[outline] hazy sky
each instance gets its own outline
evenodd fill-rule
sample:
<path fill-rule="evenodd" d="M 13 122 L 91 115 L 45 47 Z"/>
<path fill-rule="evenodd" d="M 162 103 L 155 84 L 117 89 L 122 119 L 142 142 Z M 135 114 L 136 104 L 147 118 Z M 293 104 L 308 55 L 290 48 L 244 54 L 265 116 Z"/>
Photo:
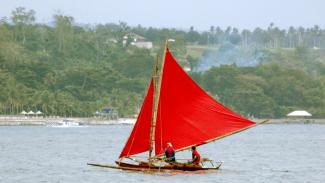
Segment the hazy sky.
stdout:
<path fill-rule="evenodd" d="M 316 24 L 325 29 L 325 0 L 195 0 L 104 0 L 0 0 L 0 17 L 10 17 L 11 11 L 17 7 L 22 6 L 36 11 L 37 22 L 51 22 L 53 14 L 59 12 L 74 17 L 76 22 L 93 24 L 98 23 L 118 23 L 118 21 L 122 21 L 126 22 L 130 25 L 138 25 L 158 27 L 172 27 L 176 28 L 187 29 L 193 25 L 195 29 L 204 30 L 208 30 L 211 25 L 218 26 L 225 28 L 228 26 L 236 27 L 241 29 L 245 28 L 252 29 L 258 26 L 265 28 L 272 22 L 281 28 L 287 28 L 292 25 L 296 27 L 300 26 L 311 27 Z"/>

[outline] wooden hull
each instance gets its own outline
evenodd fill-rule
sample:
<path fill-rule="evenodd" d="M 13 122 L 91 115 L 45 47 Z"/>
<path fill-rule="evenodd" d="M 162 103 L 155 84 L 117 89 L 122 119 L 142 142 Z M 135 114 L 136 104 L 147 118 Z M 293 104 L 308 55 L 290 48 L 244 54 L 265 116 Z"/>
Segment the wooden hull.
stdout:
<path fill-rule="evenodd" d="M 106 165 L 102 164 L 88 163 L 88 165 L 104 168 L 108 168 L 125 170 L 136 171 L 149 171 L 151 170 L 156 171 L 173 170 L 188 171 L 211 170 L 215 170 L 219 169 L 222 163 L 219 163 L 217 166 L 208 168 L 195 165 L 187 164 L 175 163 L 177 164 L 170 164 L 163 166 L 153 166 L 155 165 L 149 166 L 149 164 L 148 163 L 144 163 L 136 165 L 137 164 L 132 164 L 120 162 L 116 162 L 117 165 Z"/>

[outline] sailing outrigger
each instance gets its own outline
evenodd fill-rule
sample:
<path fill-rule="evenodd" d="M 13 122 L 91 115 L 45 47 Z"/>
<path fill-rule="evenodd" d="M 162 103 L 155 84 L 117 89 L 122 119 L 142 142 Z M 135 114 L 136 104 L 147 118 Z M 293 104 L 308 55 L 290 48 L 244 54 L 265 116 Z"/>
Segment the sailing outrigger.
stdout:
<path fill-rule="evenodd" d="M 170 52 L 166 43 L 164 57 L 159 70 L 158 65 L 157 61 L 151 81 L 139 115 L 131 133 L 115 165 L 107 165 L 88 163 L 88 165 L 110 168 L 139 171 L 152 169 L 153 170 L 183 170 L 188 171 L 217 169 L 222 165 L 206 158 L 202 158 L 199 166 L 187 163 L 176 162 L 165 162 L 163 157 L 164 153 L 164 145 L 171 141 L 176 152 L 191 148 L 193 146 L 199 146 L 225 137 L 242 131 L 257 125 L 256 123 L 243 117 L 224 106 L 211 97 L 196 84 L 178 64 Z M 148 151 L 149 157 L 145 160 L 140 160 L 133 156 Z"/>

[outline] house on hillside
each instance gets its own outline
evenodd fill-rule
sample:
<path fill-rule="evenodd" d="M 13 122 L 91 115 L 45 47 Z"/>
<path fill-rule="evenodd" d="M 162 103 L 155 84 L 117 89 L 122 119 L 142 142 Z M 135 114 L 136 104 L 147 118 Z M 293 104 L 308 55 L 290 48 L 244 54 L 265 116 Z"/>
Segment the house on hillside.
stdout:
<path fill-rule="evenodd" d="M 139 48 L 152 49 L 153 47 L 153 43 L 149 41 L 145 40 L 147 39 L 143 37 L 134 33 L 130 33 L 126 35 L 123 38 L 123 45 L 125 45 L 128 41 L 129 40 L 130 40 L 130 44 Z"/>

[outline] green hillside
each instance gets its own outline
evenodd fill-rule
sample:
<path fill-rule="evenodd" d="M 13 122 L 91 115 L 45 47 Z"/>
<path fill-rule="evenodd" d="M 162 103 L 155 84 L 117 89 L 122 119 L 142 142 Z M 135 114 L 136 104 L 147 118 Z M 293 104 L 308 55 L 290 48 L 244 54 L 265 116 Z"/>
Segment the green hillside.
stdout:
<path fill-rule="evenodd" d="M 124 23 L 99 25 L 93 26 L 77 25 L 72 17 L 61 15 L 53 15 L 53 25 L 39 24 L 35 22 L 35 12 L 21 8 L 16 8 L 9 19 L 2 18 L 0 24 L 0 114 L 16 114 L 23 110 L 41 110 L 47 115 L 74 116 L 90 116 L 97 110 L 107 107 L 113 108 L 119 111 L 120 116 L 130 116 L 137 113 L 149 82 L 156 54 L 162 55 L 162 48 L 165 38 L 172 38 L 176 41 L 170 42 L 170 49 L 181 65 L 193 69 L 189 73 L 204 89 L 221 102 L 244 115 L 259 117 L 283 117 L 288 111 L 300 109 L 308 110 L 316 117 L 325 117 L 325 41 L 324 30 L 317 28 L 311 28 L 317 30 L 317 34 L 308 30 L 295 29 L 280 35 L 273 33 L 279 30 L 275 27 L 266 30 L 258 29 L 251 31 L 248 37 L 234 28 L 223 30 L 215 28 L 209 31 L 199 32 L 192 28 L 188 31 L 184 31 L 173 29 L 146 28 L 141 26 L 131 27 Z M 135 36 L 153 44 L 153 48 L 149 49 L 141 48 L 134 44 Z M 195 72 L 201 65 L 205 67 L 204 71 Z M 299 39 L 300 31 L 304 31 L 304 37 Z M 211 65 L 203 64 L 211 61 Z"/>

